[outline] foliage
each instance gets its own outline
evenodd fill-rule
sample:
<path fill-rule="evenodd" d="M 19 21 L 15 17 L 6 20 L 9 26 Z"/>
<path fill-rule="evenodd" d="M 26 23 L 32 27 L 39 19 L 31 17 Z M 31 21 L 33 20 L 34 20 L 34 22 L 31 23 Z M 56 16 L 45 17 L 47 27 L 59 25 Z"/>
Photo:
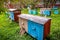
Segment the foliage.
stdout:
<path fill-rule="evenodd" d="M 57 0 L 44 0 L 44 7 L 48 7 L 47 8 L 50 6 L 54 6 L 56 4 Z"/>

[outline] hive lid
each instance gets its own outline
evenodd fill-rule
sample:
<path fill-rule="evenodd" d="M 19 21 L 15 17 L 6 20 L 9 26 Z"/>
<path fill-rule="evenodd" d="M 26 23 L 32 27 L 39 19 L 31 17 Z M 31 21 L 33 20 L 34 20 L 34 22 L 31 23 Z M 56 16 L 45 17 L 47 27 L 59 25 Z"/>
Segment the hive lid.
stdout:
<path fill-rule="evenodd" d="M 52 18 L 41 17 L 39 16 L 35 16 L 27 14 L 20 14 L 22 15 L 18 15 L 18 17 L 29 20 L 33 21 L 40 24 L 44 24 L 49 20 Z"/>
<path fill-rule="evenodd" d="M 9 9 L 9 11 L 15 11 L 17 9 Z"/>

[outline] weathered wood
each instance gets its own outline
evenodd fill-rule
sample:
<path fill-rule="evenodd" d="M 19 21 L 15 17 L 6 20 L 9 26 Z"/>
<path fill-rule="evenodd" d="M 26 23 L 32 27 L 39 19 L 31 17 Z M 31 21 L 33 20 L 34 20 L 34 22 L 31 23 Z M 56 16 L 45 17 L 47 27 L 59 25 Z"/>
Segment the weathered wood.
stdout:
<path fill-rule="evenodd" d="M 45 23 L 44 28 L 44 38 L 45 38 L 50 34 L 50 30 L 51 20 L 49 20 Z"/>
<path fill-rule="evenodd" d="M 25 33 L 25 31 L 26 33 L 28 29 L 27 26 L 27 20 L 25 19 L 19 18 L 19 25 L 21 29 L 20 31 L 21 35 Z"/>
<path fill-rule="evenodd" d="M 22 14 L 18 16 L 24 19 L 30 20 L 40 24 L 44 24 L 50 19 L 52 18 L 50 18 L 42 17 L 30 15 L 28 14 Z"/>

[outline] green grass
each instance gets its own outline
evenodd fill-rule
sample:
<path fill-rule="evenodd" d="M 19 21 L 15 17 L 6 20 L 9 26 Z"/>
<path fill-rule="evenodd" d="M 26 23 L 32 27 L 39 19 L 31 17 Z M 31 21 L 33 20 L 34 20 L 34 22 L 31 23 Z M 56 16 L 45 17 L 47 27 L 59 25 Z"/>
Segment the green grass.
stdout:
<path fill-rule="evenodd" d="M 21 36 L 19 32 L 20 32 L 20 28 L 18 23 L 15 22 L 10 20 L 4 13 L 4 12 L 0 14 L 0 40 L 35 40 L 35 39 L 31 37 L 31 36 L 26 33 L 22 36 Z M 48 17 L 52 18 L 51 25 L 51 31 L 49 36 L 51 40 L 60 40 L 59 36 L 60 38 L 60 14 L 56 15 L 57 14 L 52 14 L 52 15 Z M 24 13 L 28 13 L 27 10 L 28 9 L 25 9 L 21 12 Z M 38 9 L 38 11 L 39 11 L 39 10 Z M 48 38 L 47 37 L 47 39 L 48 39 Z"/>
<path fill-rule="evenodd" d="M 5 14 L 0 14 L 0 40 L 30 40 L 28 39 L 33 40 L 33 38 L 26 34 L 23 34 L 25 35 L 21 37 L 20 32 L 19 34 L 20 30 L 19 24 L 13 21 L 12 21 L 8 18 L 7 17 Z"/>

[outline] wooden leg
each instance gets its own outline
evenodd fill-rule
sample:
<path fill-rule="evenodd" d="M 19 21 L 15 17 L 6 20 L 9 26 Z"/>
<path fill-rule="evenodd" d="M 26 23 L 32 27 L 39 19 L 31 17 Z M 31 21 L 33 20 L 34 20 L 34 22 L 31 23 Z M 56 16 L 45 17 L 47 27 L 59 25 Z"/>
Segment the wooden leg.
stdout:
<path fill-rule="evenodd" d="M 20 33 L 22 36 L 25 32 L 25 29 L 23 28 L 21 28 Z"/>

